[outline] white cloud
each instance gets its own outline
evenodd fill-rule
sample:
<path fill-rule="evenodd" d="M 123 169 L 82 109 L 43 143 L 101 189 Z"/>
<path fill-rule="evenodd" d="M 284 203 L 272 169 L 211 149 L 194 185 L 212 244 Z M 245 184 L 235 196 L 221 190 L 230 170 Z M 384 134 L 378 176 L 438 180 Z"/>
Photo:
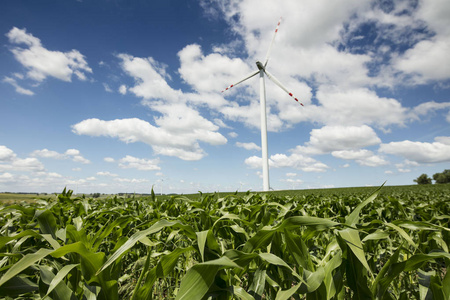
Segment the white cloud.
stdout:
<path fill-rule="evenodd" d="M 422 142 L 415 142 L 407 140 L 399 142 L 393 142 L 386 144 L 381 144 L 379 150 L 381 152 L 394 155 L 400 156 L 405 158 L 411 161 L 419 163 L 433 163 L 446 162 L 450 161 L 450 144 L 446 143 L 447 142 L 447 137 L 439 137 L 436 141 L 432 143 Z M 445 143 L 439 142 L 440 141 L 444 141 Z"/>
<path fill-rule="evenodd" d="M 119 93 L 123 95 L 125 95 L 127 91 L 127 89 L 126 85 L 121 85 L 119 88 Z"/>
<path fill-rule="evenodd" d="M 198 92 L 219 92 L 225 88 L 224 83 L 230 84 L 244 76 L 252 71 L 245 62 L 238 58 L 228 58 L 228 57 L 218 53 L 212 53 L 206 56 L 203 54 L 200 46 L 196 44 L 191 44 L 182 49 L 178 54 L 181 66 L 178 70 L 183 80 L 193 87 Z"/>
<path fill-rule="evenodd" d="M 32 35 L 26 32 L 26 29 L 20 29 L 13 27 L 7 34 L 10 43 L 14 44 L 27 46 L 26 48 L 16 47 L 12 48 L 11 50 L 15 57 L 24 67 L 28 69 L 27 76 L 36 81 L 41 82 L 50 76 L 65 81 L 71 81 L 73 74 L 81 80 L 86 80 L 86 73 L 92 73 L 92 69 L 88 65 L 83 55 L 77 50 L 72 50 L 68 52 L 51 51 L 43 47 L 40 40 Z"/>
<path fill-rule="evenodd" d="M 119 176 L 118 175 L 118 174 L 111 173 L 107 171 L 106 172 L 100 171 L 96 173 L 99 176 L 115 177 Z"/>
<path fill-rule="evenodd" d="M 320 154 L 329 153 L 333 151 L 356 149 L 379 144 L 381 141 L 373 129 L 366 125 L 361 126 L 325 126 L 319 129 L 313 129 L 310 134 L 310 140 L 306 144 L 306 146 L 297 146 L 293 152 L 313 154 Z"/>
<path fill-rule="evenodd" d="M 288 178 L 288 179 L 281 180 L 283 181 L 294 184 L 298 184 L 303 183 L 303 180 L 299 179 Z"/>
<path fill-rule="evenodd" d="M 425 21 L 428 32 L 434 32 L 434 36 L 420 41 L 402 55 L 393 60 L 393 64 L 396 68 L 411 76 L 413 84 L 423 84 L 433 80 L 445 80 L 450 78 L 450 62 L 448 59 L 448 54 L 450 51 L 450 21 L 448 17 L 450 13 L 450 6 L 448 1 L 442 0 L 424 0 L 419 3 L 415 17 L 419 20 Z"/>
<path fill-rule="evenodd" d="M 66 155 L 62 154 L 58 153 L 58 152 L 46 149 L 41 149 L 43 150 L 36 150 L 31 153 L 31 156 L 38 157 L 47 158 L 60 159 L 64 159 Z"/>
<path fill-rule="evenodd" d="M 201 141 L 214 145 L 218 145 L 226 143 L 226 138 L 219 133 L 214 131 L 219 128 L 203 118 L 197 118 L 198 114 L 195 110 L 185 111 L 180 106 L 179 115 L 170 115 L 166 118 L 162 117 L 156 120 L 156 123 L 162 127 L 156 127 L 145 121 L 136 118 L 128 119 L 120 119 L 109 121 L 105 121 L 97 119 L 88 119 L 72 126 L 73 132 L 80 135 L 101 136 L 117 137 L 122 141 L 127 143 L 140 142 L 146 143 L 152 147 L 156 154 L 160 154 L 179 157 L 184 160 L 200 160 L 205 154 L 198 142 Z M 172 109 L 177 110 L 176 106 Z"/>
<path fill-rule="evenodd" d="M 115 162 L 114 158 L 109 157 L 105 157 L 104 160 L 106 162 L 110 163 Z"/>
<path fill-rule="evenodd" d="M 278 168 L 292 168 L 302 170 L 306 172 L 324 172 L 330 167 L 310 157 L 305 156 L 298 153 L 294 153 L 288 156 L 284 154 L 277 154 L 270 156 L 269 163 L 269 167 Z M 262 168 L 262 161 L 261 157 L 253 156 L 246 159 L 245 162 L 250 168 Z"/>
<path fill-rule="evenodd" d="M 350 150 L 332 151 L 332 156 L 346 160 L 355 160 L 359 165 L 366 166 L 375 167 L 388 164 L 388 163 L 383 157 L 376 155 L 371 151 L 364 149 L 358 150 Z"/>
<path fill-rule="evenodd" d="M 401 103 L 394 99 L 390 98 L 379 97 L 376 93 L 366 88 L 343 89 L 321 86 L 317 92 L 317 96 L 320 106 L 310 106 L 308 117 L 309 121 L 319 122 L 330 125 L 354 125 L 354 126 L 375 124 L 382 128 L 391 125 L 403 125 L 406 119 L 406 109 L 402 107 Z"/>
<path fill-rule="evenodd" d="M 450 78 L 450 62 L 448 58 L 448 53 L 450 53 L 450 36 L 445 40 L 425 40 L 420 42 L 406 52 L 402 57 L 394 61 L 394 67 L 404 72 L 413 76 L 414 83 L 419 84 L 424 84 L 431 80 L 444 80 Z"/>
<path fill-rule="evenodd" d="M 297 176 L 297 173 L 286 173 L 286 176 L 289 177 L 293 177 Z"/>
<path fill-rule="evenodd" d="M 423 119 L 424 116 L 429 116 L 434 114 L 437 110 L 441 110 L 450 109 L 450 102 L 440 102 L 440 103 L 433 101 L 429 101 L 431 102 L 425 102 L 420 104 L 412 109 L 410 113 L 410 118 L 414 120 L 419 120 Z"/>
<path fill-rule="evenodd" d="M 123 183 L 135 183 L 133 184 L 144 183 L 149 182 L 149 180 L 145 179 L 140 179 L 132 178 L 134 179 L 122 178 L 115 178 L 114 181 L 115 181 Z"/>
<path fill-rule="evenodd" d="M 173 102 L 177 101 L 181 97 L 182 93 L 178 90 L 174 90 L 168 85 L 164 76 L 165 74 L 165 70 L 159 66 L 157 62 L 152 58 L 142 58 L 136 57 L 126 54 L 119 54 L 117 57 L 121 59 L 121 65 L 124 71 L 129 75 L 135 79 L 135 86 L 127 88 L 128 90 L 137 96 L 146 99 L 162 99 Z"/>
<path fill-rule="evenodd" d="M 440 137 L 435 137 L 435 141 L 442 144 L 449 145 L 450 145 L 450 137 L 444 136 L 438 136 Z"/>
<path fill-rule="evenodd" d="M 409 167 L 416 167 L 420 164 L 414 161 L 413 161 L 406 160 L 402 163 L 395 164 L 396 167 L 398 172 L 401 173 L 407 173 L 411 172 L 411 168 L 410 170 Z"/>
<path fill-rule="evenodd" d="M 245 143 L 237 142 L 234 144 L 238 147 L 245 148 L 243 149 L 250 150 L 255 150 L 260 151 L 261 149 L 261 147 L 252 142 L 250 143 Z"/>
<path fill-rule="evenodd" d="M 15 158 L 11 163 L 7 164 L 0 164 L 0 171 L 8 170 L 15 171 L 35 172 L 44 170 L 44 166 L 40 161 L 35 158 L 24 158 L 26 159 Z"/>
<path fill-rule="evenodd" d="M 80 151 L 76 149 L 70 149 L 66 150 L 65 154 L 71 156 L 76 156 L 80 154 Z"/>
<path fill-rule="evenodd" d="M 13 161 L 16 157 L 16 155 L 13 150 L 10 149 L 3 145 L 0 145 L 0 162 L 8 162 Z"/>
<path fill-rule="evenodd" d="M 70 149 L 66 150 L 64 154 L 58 153 L 58 152 L 46 149 L 41 149 L 43 150 L 36 150 L 31 153 L 31 156 L 36 157 L 48 158 L 57 159 L 71 159 L 75 162 L 79 162 L 85 164 L 89 164 L 90 162 L 89 160 L 80 155 L 80 151 L 76 149 Z"/>
<path fill-rule="evenodd" d="M 14 175 L 10 173 L 6 172 L 1 174 L 0 175 L 0 183 L 2 183 L 13 182 L 15 179 Z"/>
<path fill-rule="evenodd" d="M 104 88 L 106 92 L 112 93 L 113 91 L 108 84 L 104 83 L 103 84 Z"/>
<path fill-rule="evenodd" d="M 0 145 L 0 172 L 10 171 L 21 172 L 35 172 L 44 171 L 44 166 L 38 159 L 34 158 L 18 158 L 16 154 L 10 149 L 5 146 Z"/>
<path fill-rule="evenodd" d="M 34 92 L 28 89 L 26 89 L 20 86 L 14 78 L 12 78 L 5 76 L 3 80 L 1 81 L 11 85 L 15 88 L 16 92 L 21 94 L 30 96 L 34 95 Z"/>
<path fill-rule="evenodd" d="M 179 157 L 184 160 L 199 160 L 206 154 L 198 142 L 203 142 L 213 145 L 221 145 L 227 142 L 226 138 L 218 132 L 219 127 L 202 116 L 193 105 L 206 103 L 217 98 L 223 103 L 223 98 L 216 96 L 184 93 L 179 90 L 172 89 L 167 81 L 171 79 L 166 70 L 166 66 L 156 61 L 152 57 L 146 58 L 134 57 L 127 54 L 120 54 L 116 56 L 121 60 L 121 68 L 134 79 L 134 86 L 129 87 L 121 86 L 120 90 L 130 92 L 142 99 L 142 104 L 157 113 L 154 119 L 154 124 L 138 119 L 122 119 L 107 121 L 96 119 L 88 119 L 72 126 L 73 132 L 77 134 L 85 134 L 93 136 L 103 136 L 116 137 L 127 143 L 138 142 L 144 142 L 151 146 L 156 154 L 160 154 Z M 219 125 L 224 125 L 222 121 Z"/>
<path fill-rule="evenodd" d="M 214 120 L 214 124 L 215 124 L 220 127 L 223 128 L 230 128 L 230 126 L 229 126 L 222 121 L 221 119 L 215 118 Z"/>
<path fill-rule="evenodd" d="M 149 171 L 160 170 L 159 163 L 159 159 L 152 159 L 154 160 L 146 159 L 142 159 L 127 155 L 127 156 L 119 160 L 119 167 L 124 168 L 134 168 L 138 170 Z"/>
<path fill-rule="evenodd" d="M 232 132 L 228 133 L 228 136 L 231 138 L 236 138 L 238 135 L 239 134 L 235 132 Z"/>
<path fill-rule="evenodd" d="M 72 157 L 72 159 L 74 162 L 78 162 L 84 164 L 89 164 L 90 162 L 89 160 L 85 158 L 80 155 L 76 155 Z"/>

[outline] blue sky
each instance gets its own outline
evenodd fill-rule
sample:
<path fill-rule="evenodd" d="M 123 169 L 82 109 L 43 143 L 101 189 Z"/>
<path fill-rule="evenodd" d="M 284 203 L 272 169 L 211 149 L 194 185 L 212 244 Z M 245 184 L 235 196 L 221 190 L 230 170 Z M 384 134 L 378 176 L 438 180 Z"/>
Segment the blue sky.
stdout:
<path fill-rule="evenodd" d="M 60 192 L 65 186 L 79 193 L 150 192 L 152 186 L 163 193 L 262 190 L 260 134 L 259 80 L 255 77 L 221 94 L 223 89 L 256 69 L 255 61 L 264 59 L 278 21 L 282 17 L 267 68 L 305 105 L 301 106 L 266 77 L 270 179 L 270 187 L 275 190 L 377 185 L 409 185 L 422 173 L 432 175 L 450 167 L 450 2 L 443 0 L 409 1 L 311 0 L 257 1 L 253 0 L 145 1 L 104 0 L 94 1 L 41 1 L 5 0 L 0 6 L 0 191 L 21 192 Z"/>

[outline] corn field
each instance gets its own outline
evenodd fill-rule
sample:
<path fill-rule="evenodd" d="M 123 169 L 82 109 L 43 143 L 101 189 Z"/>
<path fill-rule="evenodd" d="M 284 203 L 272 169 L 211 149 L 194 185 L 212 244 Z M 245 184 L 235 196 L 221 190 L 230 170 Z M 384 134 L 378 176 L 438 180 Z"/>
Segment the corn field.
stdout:
<path fill-rule="evenodd" d="M 261 194 L 255 193 L 222 196 L 218 194 L 164 197 L 160 196 L 119 198 L 111 197 L 103 200 L 73 197 L 71 190 L 65 190 L 54 200 L 40 200 L 33 204 L 15 204 L 1 207 L 0 215 L 0 299 L 9 299 L 217 299 L 450 299 L 450 195 L 448 185 L 444 188 L 414 192 L 402 191 L 387 193 L 381 187 L 369 195 L 354 193 L 344 194 L 281 196 L 274 193 Z"/>

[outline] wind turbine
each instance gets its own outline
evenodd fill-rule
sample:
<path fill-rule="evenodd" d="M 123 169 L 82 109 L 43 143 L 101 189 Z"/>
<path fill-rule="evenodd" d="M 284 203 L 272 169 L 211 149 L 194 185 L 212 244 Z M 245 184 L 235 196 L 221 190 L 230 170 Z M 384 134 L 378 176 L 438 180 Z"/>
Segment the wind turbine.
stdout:
<path fill-rule="evenodd" d="M 279 26 L 281 22 L 281 17 L 276 28 L 270 45 L 265 58 L 264 63 L 257 61 L 256 64 L 258 70 L 248 75 L 239 81 L 227 87 L 222 93 L 231 88 L 259 74 L 260 76 L 260 102 L 261 124 L 261 138 L 262 158 L 263 180 L 263 191 L 269 191 L 270 186 L 269 183 L 269 169 L 268 156 L 267 133 L 266 99 L 265 90 L 265 84 L 264 75 L 265 75 L 283 90 L 287 93 L 292 97 L 302 106 L 304 105 L 295 97 L 293 95 L 284 85 L 270 73 L 268 72 L 266 68 L 269 58 L 272 46 L 274 42 Z"/>

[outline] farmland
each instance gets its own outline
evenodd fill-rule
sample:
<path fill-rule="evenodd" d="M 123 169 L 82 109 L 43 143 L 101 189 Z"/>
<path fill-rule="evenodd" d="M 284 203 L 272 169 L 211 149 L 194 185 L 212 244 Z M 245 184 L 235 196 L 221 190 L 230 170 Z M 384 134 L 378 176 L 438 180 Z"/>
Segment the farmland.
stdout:
<path fill-rule="evenodd" d="M 65 189 L 60 195 L 34 200 L 5 202 L 0 211 L 0 296 L 4 299 L 150 299 L 320 299 L 450 299 L 450 184 L 435 185 L 370 188 L 355 188 L 257 193 L 224 193 L 168 196 L 128 197 L 111 196 L 104 199 L 73 196 L 71 191 Z"/>

